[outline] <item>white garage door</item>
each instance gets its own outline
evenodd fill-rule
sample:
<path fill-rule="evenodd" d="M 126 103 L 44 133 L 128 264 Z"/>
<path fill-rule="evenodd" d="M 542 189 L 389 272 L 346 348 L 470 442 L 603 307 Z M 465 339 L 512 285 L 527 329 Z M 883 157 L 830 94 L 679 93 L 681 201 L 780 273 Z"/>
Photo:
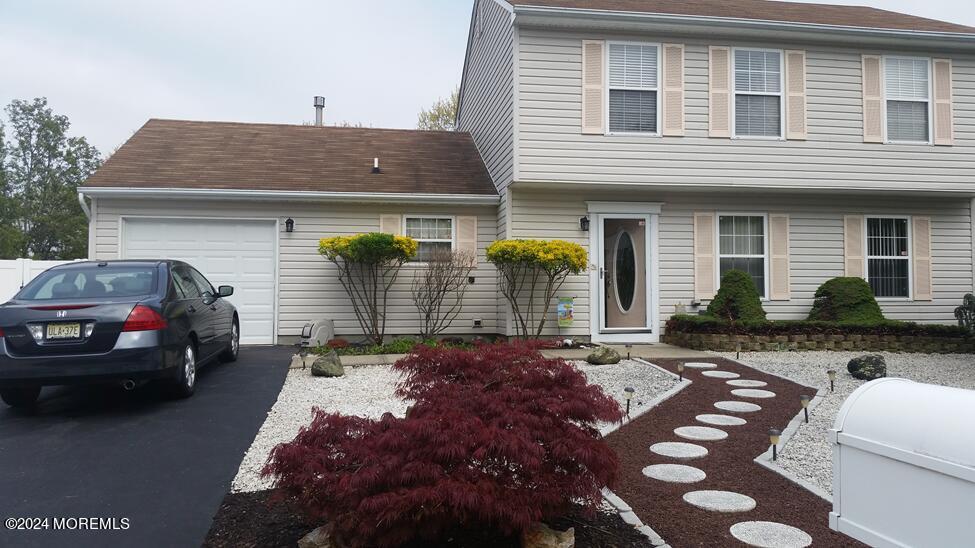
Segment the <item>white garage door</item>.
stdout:
<path fill-rule="evenodd" d="M 141 219 L 131 218 L 123 220 L 122 235 L 122 259 L 176 259 L 184 261 L 201 271 L 214 286 L 233 285 L 236 293 L 228 299 L 238 308 L 241 327 L 241 343 L 246 344 L 271 344 L 274 340 L 274 317 L 276 293 L 276 224 L 269 221 L 175 219 Z"/>

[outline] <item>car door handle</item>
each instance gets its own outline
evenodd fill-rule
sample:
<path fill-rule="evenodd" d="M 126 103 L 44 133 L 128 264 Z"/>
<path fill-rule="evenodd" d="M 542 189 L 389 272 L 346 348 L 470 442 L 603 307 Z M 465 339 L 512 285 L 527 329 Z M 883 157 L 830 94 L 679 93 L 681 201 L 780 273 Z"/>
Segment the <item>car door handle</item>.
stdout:
<path fill-rule="evenodd" d="M 210 305 L 210 309 L 213 311 L 216 311 L 217 309 L 218 308 L 214 305 Z"/>

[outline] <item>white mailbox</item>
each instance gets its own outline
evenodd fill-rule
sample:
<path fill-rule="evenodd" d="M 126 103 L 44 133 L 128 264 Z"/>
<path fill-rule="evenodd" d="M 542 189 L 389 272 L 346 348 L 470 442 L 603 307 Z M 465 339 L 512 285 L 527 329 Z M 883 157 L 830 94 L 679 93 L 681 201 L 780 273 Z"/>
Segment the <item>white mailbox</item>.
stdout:
<path fill-rule="evenodd" d="M 842 405 L 830 436 L 833 447 L 833 510 L 830 514 L 830 528 L 877 547 L 975 547 L 975 391 L 924 384 L 902 379 L 884 378 L 860 386 Z"/>

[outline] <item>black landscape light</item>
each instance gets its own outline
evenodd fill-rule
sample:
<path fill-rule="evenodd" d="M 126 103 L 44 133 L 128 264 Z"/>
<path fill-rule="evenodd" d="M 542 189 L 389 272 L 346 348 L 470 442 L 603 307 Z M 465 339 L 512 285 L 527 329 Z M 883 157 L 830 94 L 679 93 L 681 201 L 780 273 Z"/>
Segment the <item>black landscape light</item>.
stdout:
<path fill-rule="evenodd" d="M 685 367 L 683 362 L 679 362 L 677 366 L 677 367 L 679 374 L 680 381 L 683 381 L 683 375 Z"/>
<path fill-rule="evenodd" d="M 833 392 L 835 388 L 835 381 L 837 372 L 834 370 L 828 370 L 827 373 L 828 376 L 830 381 L 830 386 L 831 392 Z"/>
<path fill-rule="evenodd" d="M 781 433 L 779 429 L 771 428 L 768 432 L 772 449 L 772 459 L 773 461 L 777 459 L 777 445 L 779 444 Z"/>
<path fill-rule="evenodd" d="M 811 397 L 807 395 L 801 395 L 800 400 L 805 416 L 805 422 L 808 423 L 809 419 L 808 406 L 811 400 Z"/>
<path fill-rule="evenodd" d="M 635 393 L 635 389 L 632 387 L 625 387 L 624 390 L 624 397 L 626 401 L 626 416 L 629 417 L 630 413 L 630 403 Z"/>

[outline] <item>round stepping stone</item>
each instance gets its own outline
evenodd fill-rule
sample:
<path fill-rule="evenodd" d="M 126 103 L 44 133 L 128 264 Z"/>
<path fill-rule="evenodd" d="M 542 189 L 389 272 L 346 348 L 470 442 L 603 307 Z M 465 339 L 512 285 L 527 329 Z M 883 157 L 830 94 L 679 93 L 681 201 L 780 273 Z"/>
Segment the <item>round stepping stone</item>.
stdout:
<path fill-rule="evenodd" d="M 759 399 L 772 398 L 776 396 L 775 393 L 767 390 L 755 389 L 735 389 L 730 392 L 735 396 L 746 398 L 755 398 Z"/>
<path fill-rule="evenodd" d="M 741 418 L 732 416 L 717 414 L 703 414 L 695 417 L 700 422 L 707 424 L 719 426 L 738 426 L 746 424 L 747 421 Z"/>
<path fill-rule="evenodd" d="M 644 468 L 642 472 L 645 476 L 662 481 L 674 483 L 693 483 L 701 481 L 706 478 L 706 473 L 698 468 L 677 464 L 656 464 Z"/>
<path fill-rule="evenodd" d="M 696 426 L 686 426 L 677 428 L 673 432 L 678 436 L 687 439 L 701 441 L 715 441 L 727 438 L 728 436 L 727 432 L 715 428 Z"/>
<path fill-rule="evenodd" d="M 774 522 L 756 521 L 749 521 L 735 524 L 730 529 L 731 534 L 737 539 L 750 546 L 760 548 L 804 548 L 812 544 L 812 537 L 798 528 Z"/>
<path fill-rule="evenodd" d="M 690 443 L 676 442 L 663 442 L 654 444 L 650 448 L 651 452 L 662 456 L 679 459 L 692 459 L 704 457 L 708 454 L 708 449 L 702 446 Z"/>
<path fill-rule="evenodd" d="M 756 501 L 750 497 L 736 493 L 727 491 L 719 491 L 708 490 L 704 491 L 695 491 L 689 492 L 683 495 L 683 500 L 691 505 L 708 511 L 717 512 L 744 512 L 752 510 L 756 507 Z"/>
<path fill-rule="evenodd" d="M 703 371 L 701 375 L 714 378 L 732 379 L 736 379 L 741 376 L 739 374 L 727 371 L 720 371 L 717 370 L 713 371 Z"/>
<path fill-rule="evenodd" d="M 685 368 L 700 369 L 713 369 L 717 368 L 717 365 L 713 363 L 703 362 L 686 362 L 684 364 Z"/>
<path fill-rule="evenodd" d="M 762 408 L 758 405 L 750 402 L 730 401 L 721 401 L 714 404 L 716 408 L 724 411 L 735 412 L 751 412 L 760 411 Z"/>
<path fill-rule="evenodd" d="M 731 386 L 746 388 L 759 388 L 767 386 L 766 382 L 754 380 L 731 380 L 726 383 Z"/>

